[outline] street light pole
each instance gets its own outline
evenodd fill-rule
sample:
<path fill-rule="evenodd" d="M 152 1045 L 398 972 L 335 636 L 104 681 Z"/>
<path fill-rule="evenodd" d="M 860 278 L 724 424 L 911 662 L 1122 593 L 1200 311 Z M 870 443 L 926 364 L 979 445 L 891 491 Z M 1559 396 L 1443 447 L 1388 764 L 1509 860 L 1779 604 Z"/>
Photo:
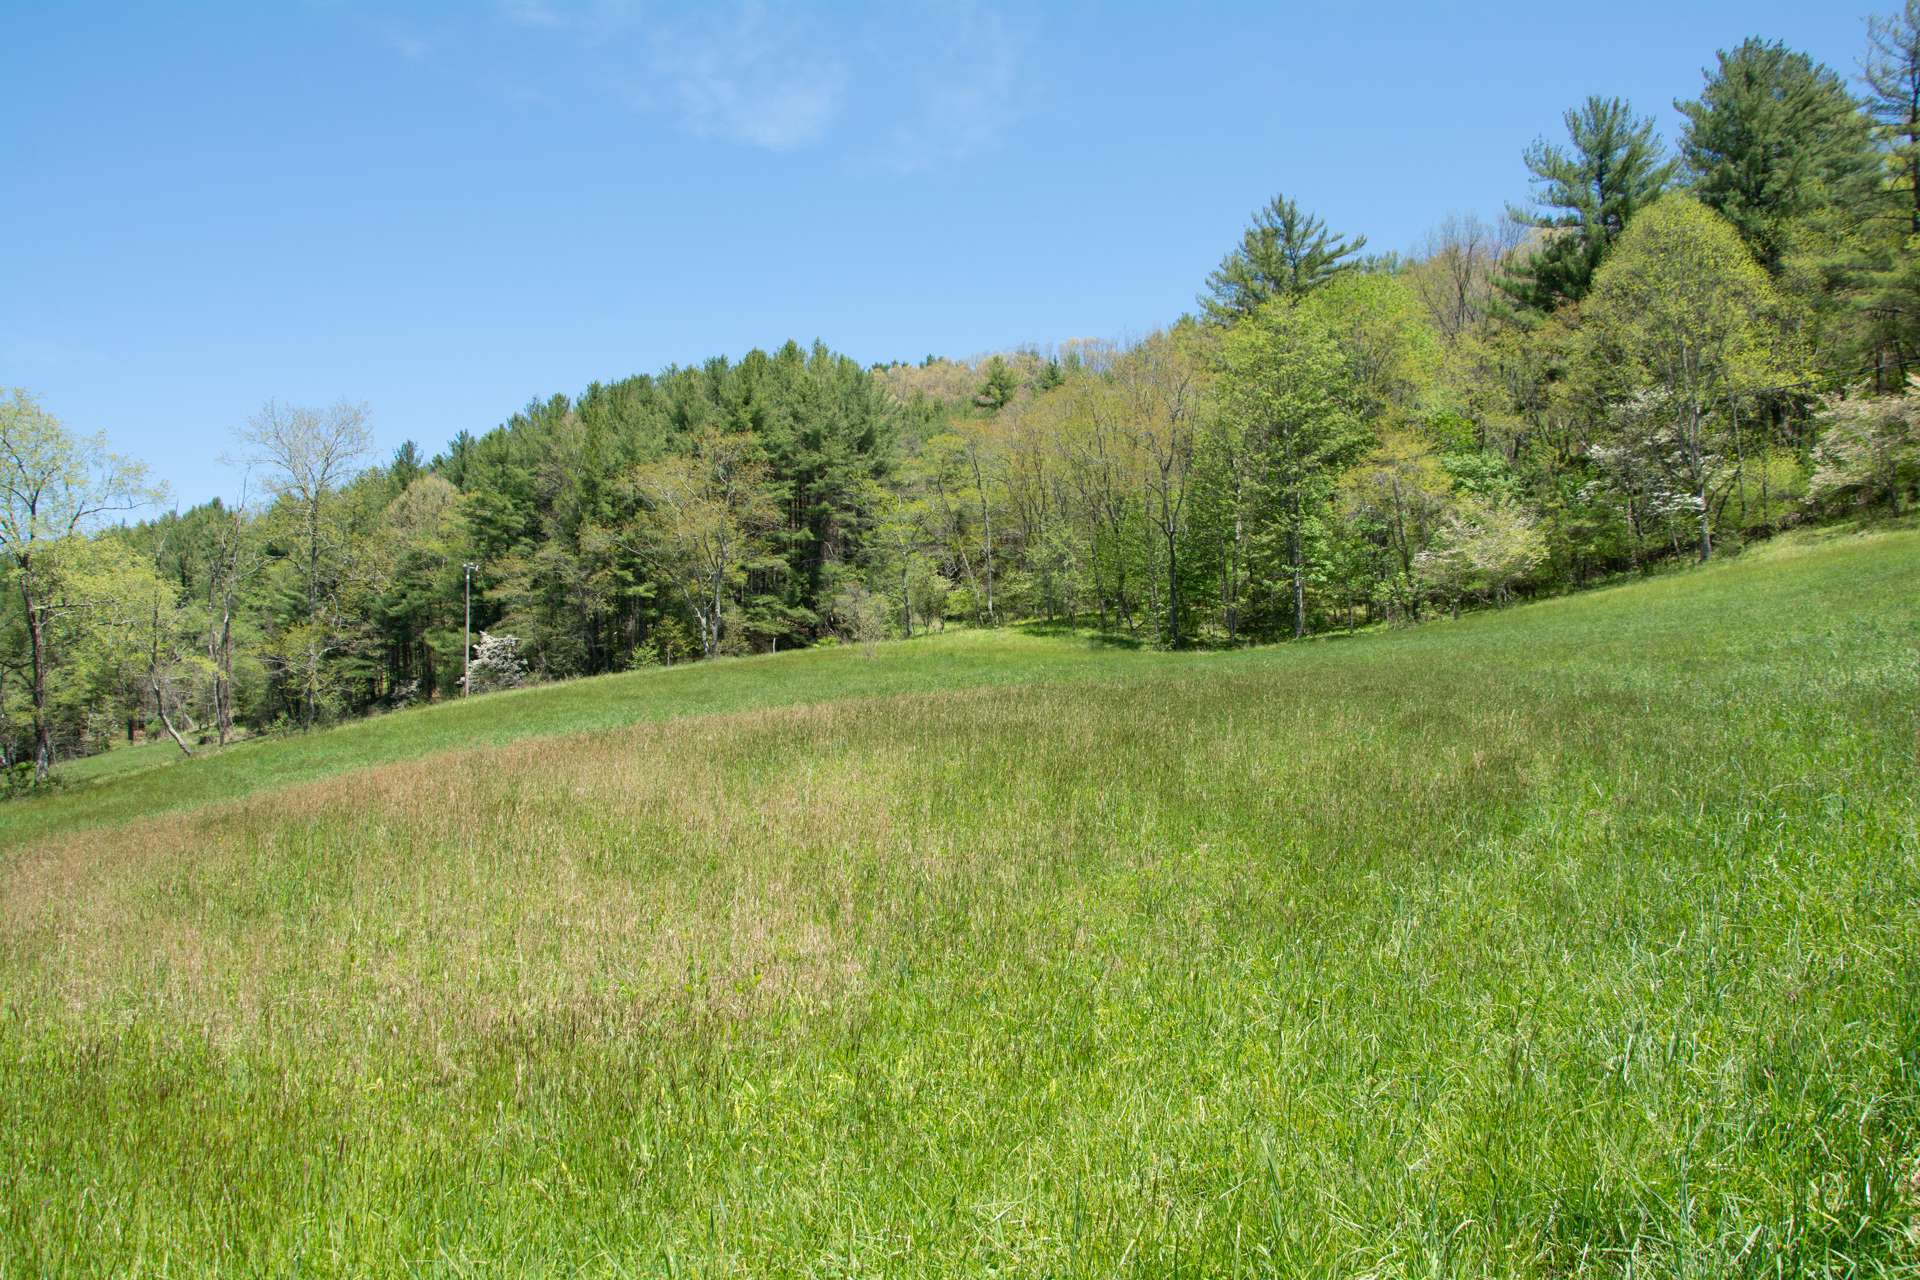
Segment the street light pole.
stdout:
<path fill-rule="evenodd" d="M 462 694 L 463 698 L 470 695 L 471 689 L 471 585 L 473 573 L 479 567 L 474 563 L 468 562 L 463 565 L 465 580 L 465 619 L 463 639 L 463 671 Z"/>

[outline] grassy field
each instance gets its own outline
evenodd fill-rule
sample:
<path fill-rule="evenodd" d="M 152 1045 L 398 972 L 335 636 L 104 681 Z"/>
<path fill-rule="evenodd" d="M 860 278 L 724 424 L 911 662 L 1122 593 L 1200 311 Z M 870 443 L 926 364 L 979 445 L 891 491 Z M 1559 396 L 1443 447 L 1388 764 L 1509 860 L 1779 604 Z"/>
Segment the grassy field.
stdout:
<path fill-rule="evenodd" d="M 350 723 L 327 732 L 250 740 L 187 762 L 170 740 L 118 749 L 65 764 L 59 771 L 70 789 L 0 811 L 0 849 L 49 834 L 126 821 L 434 753 L 687 716 L 851 698 L 1021 683 L 1070 681 L 1178 669 L 1192 662 L 1188 655 L 1137 653 L 1092 636 L 1049 637 L 1036 631 L 955 631 L 904 644 L 813 650 L 579 680 L 420 708 Z"/>
<path fill-rule="evenodd" d="M 0 1274 L 112 1275 L 1882 1275 L 1920 1270 L 1920 533 L 1783 544 L 1700 572 L 1384 635 L 1215 656 L 1124 652 L 1070 638 L 991 633 L 655 672 L 484 699 L 107 778 L 0 811 Z"/>

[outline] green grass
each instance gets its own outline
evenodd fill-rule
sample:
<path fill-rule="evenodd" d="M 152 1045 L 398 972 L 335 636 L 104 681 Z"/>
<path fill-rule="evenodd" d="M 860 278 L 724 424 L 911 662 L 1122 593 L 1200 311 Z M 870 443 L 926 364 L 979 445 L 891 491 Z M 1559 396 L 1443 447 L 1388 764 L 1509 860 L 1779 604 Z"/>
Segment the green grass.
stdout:
<path fill-rule="evenodd" d="M 88 783 L 163 766 L 183 758 L 177 745 L 169 740 L 153 740 L 136 744 L 117 743 L 110 749 L 58 765 L 57 771 L 60 781 L 70 785 Z"/>
<path fill-rule="evenodd" d="M 1183 655 L 1126 653 L 1094 635 L 1036 629 L 961 630 L 865 649 L 836 647 L 597 677 L 442 703 L 348 723 L 326 731 L 250 740 L 188 760 L 169 742 L 115 750 L 61 765 L 59 773 L 69 788 L 0 808 L 0 849 L 57 832 L 117 823 L 435 753 L 681 717 L 830 700 L 1007 684 L 1067 681 L 1142 672 L 1156 659 L 1168 670 L 1188 659 Z"/>
<path fill-rule="evenodd" d="M 1699 572 L 1397 633 L 1219 656 L 1133 653 L 1050 636 L 991 635 L 732 663 L 489 698 L 95 783 L 3 814 L 12 848 L 0 859 L 0 1274 L 603 1275 L 1881 1275 L 1920 1269 L 1920 802 L 1920 534 L 1783 545 Z"/>

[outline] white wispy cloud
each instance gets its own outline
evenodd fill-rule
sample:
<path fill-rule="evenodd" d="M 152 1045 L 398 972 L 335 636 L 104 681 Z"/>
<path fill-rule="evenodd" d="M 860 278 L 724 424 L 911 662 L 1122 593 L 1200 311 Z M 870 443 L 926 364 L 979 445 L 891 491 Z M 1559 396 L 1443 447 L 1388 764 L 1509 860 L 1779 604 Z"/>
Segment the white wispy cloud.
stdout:
<path fill-rule="evenodd" d="M 496 0 L 495 9 L 501 20 L 514 27 L 537 30 L 562 31 L 596 42 L 604 41 L 629 32 L 649 18 L 649 8 L 639 0 Z"/>
<path fill-rule="evenodd" d="M 667 115 L 692 135 L 779 152 L 802 150 L 839 138 L 852 150 L 900 171 L 923 170 L 991 148 L 1017 116 L 1018 42 L 1001 13 L 969 0 L 918 8 L 853 11 L 762 3 L 757 0 L 672 8 L 639 0 L 495 0 L 496 19 L 529 39 L 544 38 L 572 48 L 581 65 L 577 77 L 638 112 Z"/>
<path fill-rule="evenodd" d="M 905 108 L 893 125 L 884 161 L 902 171 L 924 170 L 993 148 L 1017 116 L 1019 37 L 1000 13 L 976 4 L 959 3 L 926 12 L 928 28 L 912 46 L 919 55 L 904 61 L 906 80 L 900 96 Z"/>
<path fill-rule="evenodd" d="M 657 81 L 668 86 L 684 124 L 697 135 L 723 138 L 780 152 L 822 142 L 840 114 L 849 78 L 847 66 L 818 48 L 805 24 L 792 15 L 776 14 L 757 4 L 710 13 L 676 24 L 649 30 L 650 68 Z"/>
<path fill-rule="evenodd" d="M 512 24 L 526 27 L 559 28 L 569 25 L 569 16 L 562 10 L 541 0 L 499 0 L 497 7 L 501 17 Z"/>
<path fill-rule="evenodd" d="M 423 61 L 433 52 L 433 43 L 418 31 L 392 21 L 379 21 L 373 25 L 378 41 L 393 52 L 410 61 Z"/>

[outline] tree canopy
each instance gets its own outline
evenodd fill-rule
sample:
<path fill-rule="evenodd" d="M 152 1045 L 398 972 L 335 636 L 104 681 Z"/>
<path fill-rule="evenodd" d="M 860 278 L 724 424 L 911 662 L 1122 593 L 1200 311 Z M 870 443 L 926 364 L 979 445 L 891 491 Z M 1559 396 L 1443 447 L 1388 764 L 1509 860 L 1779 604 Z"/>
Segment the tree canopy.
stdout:
<path fill-rule="evenodd" d="M 1668 189 L 1678 170 L 1678 161 L 1665 155 L 1651 119 L 1635 116 L 1625 99 L 1594 96 L 1562 116 L 1569 140 L 1567 147 L 1537 139 L 1523 157 L 1534 184 L 1536 212 L 1516 211 L 1516 215 L 1545 233 L 1543 243 L 1504 284 L 1512 298 L 1541 312 L 1584 298 L 1602 259 L 1636 212 Z"/>
<path fill-rule="evenodd" d="M 1365 236 L 1348 238 L 1329 231 L 1322 219 L 1304 212 L 1292 199 L 1277 195 L 1255 214 L 1241 241 L 1209 276 L 1200 300 L 1207 317 L 1221 322 L 1246 317 L 1272 298 L 1298 296 L 1357 266 L 1357 256 L 1366 243 Z"/>

